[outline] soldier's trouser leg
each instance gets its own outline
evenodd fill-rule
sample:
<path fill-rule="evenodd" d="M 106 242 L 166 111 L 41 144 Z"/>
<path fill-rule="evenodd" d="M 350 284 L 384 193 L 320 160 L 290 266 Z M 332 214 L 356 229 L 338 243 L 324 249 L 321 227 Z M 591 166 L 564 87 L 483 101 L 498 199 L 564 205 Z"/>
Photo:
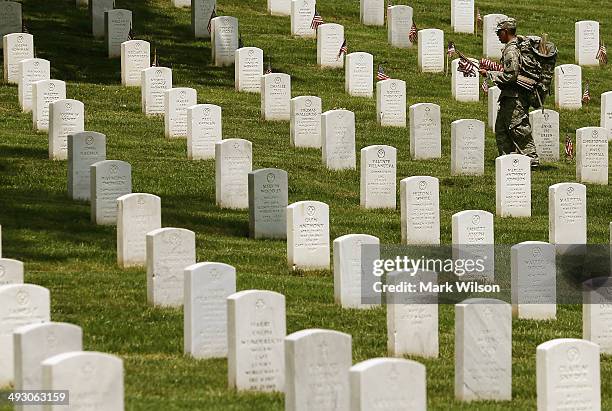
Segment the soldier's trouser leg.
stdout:
<path fill-rule="evenodd" d="M 503 97 L 500 101 L 495 124 L 495 133 L 499 156 L 512 153 L 514 150 L 514 145 L 510 133 L 510 128 L 512 117 L 516 104 L 517 98 L 507 97 Z"/>
<path fill-rule="evenodd" d="M 532 162 L 536 161 L 538 158 L 534 141 L 532 135 L 532 129 L 529 120 L 529 103 L 521 98 L 517 98 L 513 113 L 509 131 L 511 139 L 516 148 L 514 151 L 532 158 Z"/>

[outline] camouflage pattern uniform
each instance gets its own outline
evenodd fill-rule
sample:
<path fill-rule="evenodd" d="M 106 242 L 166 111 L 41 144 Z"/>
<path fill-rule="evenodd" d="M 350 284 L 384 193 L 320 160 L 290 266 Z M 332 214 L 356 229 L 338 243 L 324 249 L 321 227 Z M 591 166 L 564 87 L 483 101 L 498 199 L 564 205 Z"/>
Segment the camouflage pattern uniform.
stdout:
<path fill-rule="evenodd" d="M 503 50 L 501 62 L 503 66 L 503 71 L 488 71 L 488 77 L 500 88 L 499 107 L 496 120 L 495 131 L 499 155 L 518 153 L 531 157 L 532 165 L 538 165 L 538 156 L 532 134 L 532 129 L 529 120 L 529 113 L 530 101 L 528 92 L 517 84 L 517 77 L 519 73 L 521 62 L 521 55 L 518 45 L 518 40 L 514 38 L 506 44 Z M 509 28 L 516 28 L 516 22 L 512 18 L 499 23 L 497 31 Z"/>

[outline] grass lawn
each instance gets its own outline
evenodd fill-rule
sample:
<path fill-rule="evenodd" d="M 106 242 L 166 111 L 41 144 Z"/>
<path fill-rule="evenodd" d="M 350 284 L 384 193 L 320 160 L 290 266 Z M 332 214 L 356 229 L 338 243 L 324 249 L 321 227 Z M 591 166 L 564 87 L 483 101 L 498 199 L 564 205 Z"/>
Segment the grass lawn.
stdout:
<path fill-rule="evenodd" d="M 16 85 L 1 85 L 0 90 L 0 222 L 3 234 L 3 256 L 25 261 L 26 281 L 50 288 L 53 320 L 74 323 L 84 328 L 84 349 L 114 353 L 124 358 L 126 407 L 135 410 L 225 410 L 229 409 L 282 410 L 282 394 L 238 393 L 228 389 L 226 359 L 198 361 L 183 356 L 183 310 L 154 308 L 146 304 L 146 276 L 144 268 L 121 270 L 116 265 L 116 228 L 92 225 L 88 203 L 70 201 L 67 196 L 66 163 L 47 160 L 47 135 L 32 131 L 31 115 L 19 112 Z M 286 242 L 248 240 L 248 211 L 221 210 L 215 206 L 214 161 L 187 161 L 185 140 L 169 141 L 164 138 L 163 118 L 146 118 L 140 110 L 140 89 L 120 86 L 120 61 L 106 59 L 103 40 L 91 39 L 86 9 L 75 8 L 74 0 L 51 1 L 23 0 L 24 16 L 35 41 L 37 56 L 51 61 L 51 78 L 67 80 L 67 96 L 85 102 L 86 129 L 107 134 L 107 158 L 128 161 L 133 169 L 133 191 L 157 194 L 162 200 L 162 226 L 187 228 L 197 233 L 197 260 L 226 262 L 237 268 L 237 289 L 270 289 L 286 295 L 288 333 L 307 328 L 331 328 L 353 335 L 353 362 L 387 355 L 385 308 L 363 311 L 340 309 L 333 301 L 333 277 L 331 271 L 293 272 L 286 267 Z M 219 0 L 218 14 L 238 17 L 244 45 L 262 47 L 266 56 L 272 56 L 273 70 L 291 74 L 293 96 L 314 94 L 322 98 L 324 110 L 342 107 L 355 112 L 357 150 L 372 144 L 387 144 L 398 148 L 397 178 L 427 174 L 440 178 L 441 236 L 443 244 L 451 243 L 451 214 L 468 209 L 495 210 L 495 137 L 487 129 L 484 177 L 450 177 L 450 123 L 460 118 L 487 119 L 486 103 L 456 103 L 451 99 L 450 76 L 417 73 L 417 50 L 392 49 L 387 43 L 386 28 L 361 26 L 358 0 L 321 0 L 317 8 L 325 21 L 344 24 L 350 51 L 370 51 L 376 63 L 384 61 L 387 75 L 407 81 L 408 103 L 433 102 L 442 106 L 442 159 L 423 161 L 410 161 L 408 129 L 379 128 L 376 124 L 375 99 L 353 98 L 344 93 L 344 70 L 322 70 L 316 67 L 316 40 L 291 39 L 289 18 L 267 16 L 265 0 Z M 189 9 L 173 9 L 170 0 L 116 0 L 116 7 L 133 10 L 136 38 L 148 40 L 156 48 L 161 65 L 173 67 L 173 85 L 197 88 L 198 102 L 218 104 L 223 108 L 223 137 L 245 138 L 253 142 L 253 168 L 278 167 L 289 172 L 289 201 L 318 200 L 330 204 L 331 239 L 350 233 L 365 233 L 378 236 L 383 244 L 400 243 L 400 205 L 395 211 L 366 211 L 359 207 L 359 170 L 332 172 L 322 167 L 320 150 L 290 148 L 288 122 L 268 123 L 259 120 L 260 96 L 234 92 L 234 68 L 211 68 L 209 42 L 191 39 Z M 560 306 L 556 322 L 513 321 L 513 402 L 462 404 L 454 400 L 454 307 L 440 306 L 440 359 L 422 361 L 427 367 L 428 408 L 434 410 L 524 410 L 536 408 L 535 346 L 552 338 L 581 338 L 581 306 Z M 482 14 L 501 12 L 519 19 L 519 33 L 540 34 L 546 30 L 560 49 L 559 64 L 573 63 L 575 20 L 600 20 L 603 40 L 612 45 L 612 10 L 606 0 L 547 1 L 513 3 L 496 0 L 478 3 Z M 529 240 L 548 241 L 548 187 L 554 183 L 575 181 L 575 164 L 562 162 L 541 167 L 532 177 L 532 215 L 531 219 L 495 218 L 495 242 L 510 245 Z M 449 0 L 412 1 L 417 27 L 444 29 L 445 41 L 453 40 L 462 52 L 480 58 L 483 38 L 451 33 Z M 612 73 L 608 67 L 583 69 L 583 79 L 591 81 L 591 105 L 577 112 L 561 111 L 561 140 L 580 127 L 599 125 L 599 94 L 612 88 Z M 587 186 L 589 243 L 608 243 L 612 200 L 610 186 Z M 612 358 L 601 357 L 603 409 L 612 409 Z"/>

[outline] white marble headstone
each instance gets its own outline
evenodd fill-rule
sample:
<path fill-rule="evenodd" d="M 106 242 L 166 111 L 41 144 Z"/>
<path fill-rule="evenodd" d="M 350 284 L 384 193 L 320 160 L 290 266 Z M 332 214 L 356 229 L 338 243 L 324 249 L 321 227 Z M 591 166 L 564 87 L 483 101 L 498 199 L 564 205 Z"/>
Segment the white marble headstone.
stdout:
<path fill-rule="evenodd" d="M 222 140 L 222 110 L 220 106 L 209 104 L 198 104 L 187 108 L 187 157 L 191 160 L 215 159 L 215 144 Z"/>
<path fill-rule="evenodd" d="M 576 130 L 576 176 L 578 182 L 604 185 L 608 185 L 608 171 L 609 167 L 608 163 L 608 137 L 609 131 L 600 127 L 584 127 Z"/>
<path fill-rule="evenodd" d="M 161 198 L 155 195 L 146 193 L 133 193 L 122 196 L 117 199 L 117 263 L 121 268 L 146 265 L 146 234 L 154 230 L 161 228 Z"/>
<path fill-rule="evenodd" d="M 285 360 L 286 368 L 285 407 L 286 411 L 315 410 L 349 410 L 350 402 L 349 370 L 352 364 L 352 339 L 351 335 L 336 331 L 319 329 L 305 329 L 289 335 L 285 338 Z"/>
<path fill-rule="evenodd" d="M 608 135 L 610 141 L 612 138 L 612 91 L 608 91 L 601 94 L 601 108 L 600 127 L 607 129 L 609 134 Z"/>
<path fill-rule="evenodd" d="M 327 111 L 321 115 L 321 134 L 322 156 L 323 163 L 329 170 L 356 169 L 355 139 L 355 117 L 354 112 L 342 109 Z"/>
<path fill-rule="evenodd" d="M 88 201 L 90 199 L 91 191 L 90 166 L 100 161 L 106 160 L 106 136 L 101 133 L 89 131 L 78 132 L 80 133 L 69 134 L 67 138 L 68 152 L 68 175 L 67 179 L 68 183 L 68 194 L 71 199 Z"/>
<path fill-rule="evenodd" d="M 316 8 L 316 0 L 291 0 L 291 35 L 293 36 L 305 38 L 316 38 L 316 30 L 311 27 Z"/>
<path fill-rule="evenodd" d="M 197 104 L 197 91 L 192 88 L 179 87 L 168 89 L 164 91 L 164 116 L 165 134 L 166 138 L 176 138 L 187 137 L 188 122 L 187 121 L 187 108 Z"/>
<path fill-rule="evenodd" d="M 352 96 L 371 98 L 373 93 L 373 58 L 372 54 L 364 52 L 355 52 L 347 54 L 345 64 L 345 91 Z"/>
<path fill-rule="evenodd" d="M 279 121 L 290 120 L 291 81 L 290 75 L 283 73 L 271 73 L 266 75 L 261 76 L 261 118 L 267 121 Z"/>
<path fill-rule="evenodd" d="M 117 220 L 117 198 L 132 192 L 131 166 L 128 162 L 117 160 L 105 160 L 94 163 L 90 167 L 90 191 L 91 213 L 91 221 L 96 224 L 101 225 L 115 225 Z"/>
<path fill-rule="evenodd" d="M 289 16 L 291 9 L 291 0 L 267 0 L 267 9 L 270 14 L 276 16 Z"/>
<path fill-rule="evenodd" d="M 471 271 L 467 271 L 461 275 L 461 279 L 470 280 L 494 280 L 495 253 L 494 248 L 494 217 L 492 213 L 480 210 L 465 210 L 452 215 L 452 255 L 454 260 L 469 258 L 475 260 L 482 259 L 482 269 L 475 269 Z"/>
<path fill-rule="evenodd" d="M 22 33 L 12 33 L 4 36 L 3 39 L 3 71 L 4 81 L 10 84 L 17 84 L 19 79 L 19 62 L 26 59 L 34 58 L 34 42 L 32 34 Z"/>
<path fill-rule="evenodd" d="M 208 30 L 208 23 L 213 12 L 216 8 L 216 0 L 191 0 L 191 18 L 192 30 L 195 38 L 203 38 L 207 39 L 211 37 L 211 35 Z"/>
<path fill-rule="evenodd" d="M 175 7 L 179 8 L 186 7 L 190 7 L 191 5 L 191 1 L 189 0 L 172 0 L 172 5 Z"/>
<path fill-rule="evenodd" d="M 30 59 L 26 59 L 19 62 L 18 93 L 19 104 L 23 112 L 28 112 L 32 111 L 33 104 L 32 99 L 32 84 L 37 81 L 50 79 L 50 63 L 48 60 L 37 58 Z"/>
<path fill-rule="evenodd" d="M 269 392 L 276 391 L 283 392 L 285 388 L 285 351 L 284 342 L 286 331 L 285 296 L 276 292 L 259 290 L 246 290 L 231 295 L 227 298 L 228 310 L 227 330 L 228 334 L 228 387 L 240 390 L 247 390 Z"/>
<path fill-rule="evenodd" d="M 571 64 L 564 64 L 555 67 L 554 73 L 555 99 L 555 107 L 563 109 L 580 109 L 582 106 L 582 69 L 580 66 Z"/>
<path fill-rule="evenodd" d="M 377 123 L 383 126 L 406 127 L 406 84 L 404 80 L 391 79 L 376 82 L 376 97 Z"/>
<path fill-rule="evenodd" d="M 583 294 L 582 318 L 583 338 L 599 345 L 602 353 L 607 354 L 612 354 L 612 333 L 609 332 L 612 327 L 612 280 L 608 277 L 600 277 L 589 280 L 584 283 L 582 294 Z"/>
<path fill-rule="evenodd" d="M 163 115 L 165 112 L 165 102 L 164 104 L 165 92 L 168 89 L 172 89 L 172 69 L 165 67 L 151 67 L 141 71 L 140 77 L 141 95 L 141 104 L 143 113 L 147 115 Z"/>
<path fill-rule="evenodd" d="M 554 162 L 559 161 L 559 113 L 553 110 L 545 109 L 543 113 L 541 109 L 533 110 L 530 114 L 530 123 L 532 127 L 532 134 L 540 162 Z"/>
<path fill-rule="evenodd" d="M 396 186 L 397 150 L 393 147 L 385 145 L 372 145 L 361 149 L 360 205 L 365 208 L 369 209 L 378 208 L 385 208 L 396 209 Z"/>
<path fill-rule="evenodd" d="M 327 269 L 330 267 L 329 221 L 329 206 L 324 203 L 316 201 L 301 201 L 291 204 L 287 208 L 287 259 L 289 267 L 296 269 L 308 270 Z"/>
<path fill-rule="evenodd" d="M 478 72 L 475 72 L 475 76 L 466 76 L 458 70 L 460 59 L 454 59 L 451 63 L 451 73 L 452 77 L 451 82 L 452 95 L 455 100 L 461 102 L 478 102 L 480 94 L 480 78 Z M 478 60 L 474 59 L 470 60 L 478 66 Z"/>
<path fill-rule="evenodd" d="M 418 66 L 421 72 L 438 73 L 444 71 L 445 63 L 445 55 L 444 32 L 439 29 L 424 29 L 418 31 Z"/>
<path fill-rule="evenodd" d="M 80 101 L 72 99 L 62 99 L 49 103 L 48 149 L 49 159 L 54 160 L 65 160 L 68 158 L 67 135 L 84 132 L 84 104 Z"/>
<path fill-rule="evenodd" d="M 66 82 L 59 80 L 40 80 L 32 83 L 32 121 L 35 131 L 48 132 L 49 122 L 49 104 L 59 100 L 66 99 Z"/>
<path fill-rule="evenodd" d="M 205 358 L 226 357 L 228 352 L 227 325 L 227 298 L 236 292 L 236 271 L 234 267 L 227 264 L 215 262 L 204 262 L 185 267 L 184 338 L 184 352 L 195 358 L 201 359 Z"/>
<path fill-rule="evenodd" d="M 413 8 L 406 5 L 395 5 L 387 8 L 387 19 L 388 35 L 387 33 L 388 42 L 392 47 L 405 48 L 412 47 L 412 44 L 409 39 L 409 33 L 413 23 Z"/>
<path fill-rule="evenodd" d="M 0 258 L 0 286 L 8 285 L 13 284 L 22 284 L 24 281 L 24 267 L 23 262 L 17 260 L 6 258 Z"/>
<path fill-rule="evenodd" d="M 440 106 L 432 103 L 418 103 L 409 107 L 410 135 L 410 155 L 413 160 L 421 160 L 441 157 L 441 119 Z"/>
<path fill-rule="evenodd" d="M 237 18 L 229 16 L 220 16 L 214 18 L 211 23 L 211 48 L 213 61 L 214 65 L 218 67 L 229 66 L 235 63 L 235 52 L 238 48 L 239 44 L 239 27 Z"/>
<path fill-rule="evenodd" d="M 322 67 L 329 68 L 342 68 L 344 63 L 344 56 L 339 56 L 340 49 L 344 41 L 344 27 L 341 25 L 333 23 L 326 23 L 319 26 L 317 30 L 317 64 Z"/>
<path fill-rule="evenodd" d="M 531 217 L 531 175 L 530 158 L 520 154 L 509 154 L 497 157 L 495 161 L 496 171 L 496 215 L 502 217 Z"/>
<path fill-rule="evenodd" d="M 435 245 L 440 244 L 440 223 L 439 200 L 439 179 L 429 176 L 411 176 L 400 181 L 401 234 L 403 244 L 414 244 Z"/>
<path fill-rule="evenodd" d="M 453 27 L 453 31 L 457 33 L 467 33 L 472 34 L 474 31 L 475 15 L 474 4 L 474 0 L 451 0 L 451 26 Z"/>
<path fill-rule="evenodd" d="M 487 98 L 488 102 L 488 124 L 489 128 L 493 131 L 495 130 L 495 125 L 499 108 L 499 99 L 501 92 L 498 86 L 489 87 L 488 92 Z"/>
<path fill-rule="evenodd" d="M 158 306 L 166 306 L 179 307 L 183 305 L 184 299 L 184 272 L 186 267 L 195 264 L 196 255 L 195 232 L 186 229 L 169 227 L 156 229 L 146 234 L 146 257 L 147 279 L 147 299 L 149 303 Z"/>
<path fill-rule="evenodd" d="M 484 175 L 485 127 L 484 122 L 474 119 L 462 119 L 451 122 L 451 175 Z"/>
<path fill-rule="evenodd" d="M 321 148 L 321 125 L 322 103 L 321 98 L 314 96 L 299 96 L 291 99 L 290 104 L 290 135 L 291 145 L 295 147 L 304 147 Z"/>
<path fill-rule="evenodd" d="M 220 141 L 215 144 L 215 163 L 216 205 L 223 208 L 242 209 L 248 208 L 248 173 L 252 171 L 252 143 L 248 140 L 232 138 Z"/>
<path fill-rule="evenodd" d="M 578 183 L 559 183 L 550 186 L 548 194 L 549 198 L 548 212 L 549 218 L 549 242 L 553 244 L 558 244 L 575 245 L 587 243 L 587 209 L 586 186 Z"/>
<path fill-rule="evenodd" d="M 132 27 L 132 13 L 130 10 L 122 9 L 112 9 L 104 12 L 104 32 L 106 49 L 108 58 L 114 58 L 121 57 L 121 44 L 128 40 L 130 30 Z"/>
<path fill-rule="evenodd" d="M 141 71 L 150 67 L 150 44 L 148 41 L 140 40 L 129 40 L 120 44 L 121 64 L 121 77 L 122 85 L 127 86 L 141 86 Z"/>
<path fill-rule="evenodd" d="M 261 79 L 263 72 L 263 50 L 256 47 L 243 47 L 236 50 L 235 55 L 235 89 L 240 92 L 260 93 L 261 85 Z"/>
<path fill-rule="evenodd" d="M 362 24 L 372 26 L 384 26 L 385 20 L 385 0 L 360 0 L 360 19 Z"/>
<path fill-rule="evenodd" d="M 575 63 L 582 66 L 598 66 L 600 61 L 596 58 L 600 45 L 600 37 L 599 22 L 595 21 L 577 21 L 575 24 Z"/>
<path fill-rule="evenodd" d="M 489 14 L 483 16 L 483 54 L 485 58 L 494 59 L 500 59 L 502 55 L 502 51 L 505 46 L 500 41 L 496 33 L 497 25 L 502 21 L 506 20 L 508 16 L 501 14 Z"/>
<path fill-rule="evenodd" d="M 478 401 L 487 400 L 508 401 L 512 399 L 512 316 L 510 304 L 494 299 L 478 299 L 466 299 L 455 306 L 455 398 L 460 401 Z"/>

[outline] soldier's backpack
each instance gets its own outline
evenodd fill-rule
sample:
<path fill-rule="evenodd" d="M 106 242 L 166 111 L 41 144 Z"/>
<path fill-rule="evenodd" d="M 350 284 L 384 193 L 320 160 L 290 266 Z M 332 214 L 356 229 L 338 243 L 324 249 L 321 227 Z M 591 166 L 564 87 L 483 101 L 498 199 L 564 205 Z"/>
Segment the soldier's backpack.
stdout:
<path fill-rule="evenodd" d="M 544 38 L 536 36 L 518 37 L 518 47 L 521 53 L 521 66 L 517 82 L 522 87 L 529 91 L 530 95 L 530 104 L 535 108 L 539 108 L 543 106 L 546 96 L 550 94 L 551 87 L 558 51 L 555 45 L 547 39 L 545 34 Z"/>

